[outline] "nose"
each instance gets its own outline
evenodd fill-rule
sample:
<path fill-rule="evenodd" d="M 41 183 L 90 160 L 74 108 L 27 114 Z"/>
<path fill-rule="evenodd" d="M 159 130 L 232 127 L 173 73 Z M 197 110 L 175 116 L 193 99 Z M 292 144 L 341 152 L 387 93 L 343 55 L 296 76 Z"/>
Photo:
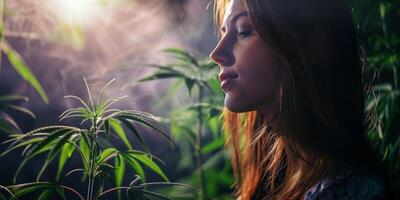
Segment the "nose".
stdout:
<path fill-rule="evenodd" d="M 233 54 L 231 41 L 229 41 L 229 38 L 225 37 L 228 35 L 225 35 L 225 36 L 221 38 L 214 50 L 211 52 L 210 57 L 211 60 L 220 66 L 229 66 L 233 64 L 234 62 L 234 58 Z"/>

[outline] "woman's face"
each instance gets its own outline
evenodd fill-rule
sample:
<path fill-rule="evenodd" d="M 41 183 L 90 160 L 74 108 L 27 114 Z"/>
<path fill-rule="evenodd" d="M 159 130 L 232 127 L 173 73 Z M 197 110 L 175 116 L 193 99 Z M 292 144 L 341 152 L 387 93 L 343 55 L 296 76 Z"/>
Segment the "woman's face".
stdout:
<path fill-rule="evenodd" d="M 273 50 L 266 44 L 265 44 L 252 23 L 250 17 L 241 5 L 239 0 L 231 0 L 226 8 L 221 30 L 221 39 L 210 56 L 212 60 L 218 64 L 220 68 L 220 73 L 221 87 L 225 94 L 225 105 L 231 112 L 245 112 L 255 110 L 263 112 L 270 112 L 273 108 L 277 99 L 277 89 L 279 86 L 280 72 L 278 59 Z"/>

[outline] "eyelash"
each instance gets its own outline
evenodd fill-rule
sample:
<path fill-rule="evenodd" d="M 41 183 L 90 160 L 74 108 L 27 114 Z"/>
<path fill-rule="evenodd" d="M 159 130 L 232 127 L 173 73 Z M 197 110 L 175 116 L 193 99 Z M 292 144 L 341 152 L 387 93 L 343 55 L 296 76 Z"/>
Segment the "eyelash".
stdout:
<path fill-rule="evenodd" d="M 244 31 L 240 32 L 237 34 L 238 38 L 245 38 L 251 36 L 253 34 L 253 30 L 248 30 L 250 31 Z"/>

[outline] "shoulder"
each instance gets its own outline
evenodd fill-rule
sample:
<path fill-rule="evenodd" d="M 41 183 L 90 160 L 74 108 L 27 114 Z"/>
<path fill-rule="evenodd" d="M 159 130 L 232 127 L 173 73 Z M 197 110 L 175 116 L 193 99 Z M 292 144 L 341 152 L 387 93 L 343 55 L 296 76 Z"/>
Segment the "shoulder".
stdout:
<path fill-rule="evenodd" d="M 336 171 L 332 175 L 325 178 L 320 181 L 306 192 L 304 200 L 383 200 L 388 199 L 389 192 L 388 187 L 385 176 L 377 173 L 357 173 L 356 171 L 342 168 Z"/>

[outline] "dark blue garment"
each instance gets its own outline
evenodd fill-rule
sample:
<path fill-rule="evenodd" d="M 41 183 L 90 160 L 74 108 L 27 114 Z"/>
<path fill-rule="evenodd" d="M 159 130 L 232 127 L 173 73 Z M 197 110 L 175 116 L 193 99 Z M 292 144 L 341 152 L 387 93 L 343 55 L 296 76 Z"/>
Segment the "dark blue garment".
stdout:
<path fill-rule="evenodd" d="M 345 167 L 341 166 L 332 172 L 327 177 L 322 179 L 307 191 L 303 200 L 394 200 L 386 176 L 380 172 L 373 172 L 365 169 L 363 170 L 359 168 Z M 260 184 L 251 199 L 254 200 L 268 200 L 266 186 L 266 181 L 265 176 L 261 179 Z M 281 170 L 278 177 L 276 184 L 280 184 L 283 180 L 284 170 Z"/>
<path fill-rule="evenodd" d="M 386 180 L 383 175 L 381 175 L 374 173 L 356 173 L 356 171 L 344 168 L 342 168 L 331 175 L 323 179 L 307 191 L 304 200 L 383 200 L 390 199 L 388 194 L 388 186 Z"/>

